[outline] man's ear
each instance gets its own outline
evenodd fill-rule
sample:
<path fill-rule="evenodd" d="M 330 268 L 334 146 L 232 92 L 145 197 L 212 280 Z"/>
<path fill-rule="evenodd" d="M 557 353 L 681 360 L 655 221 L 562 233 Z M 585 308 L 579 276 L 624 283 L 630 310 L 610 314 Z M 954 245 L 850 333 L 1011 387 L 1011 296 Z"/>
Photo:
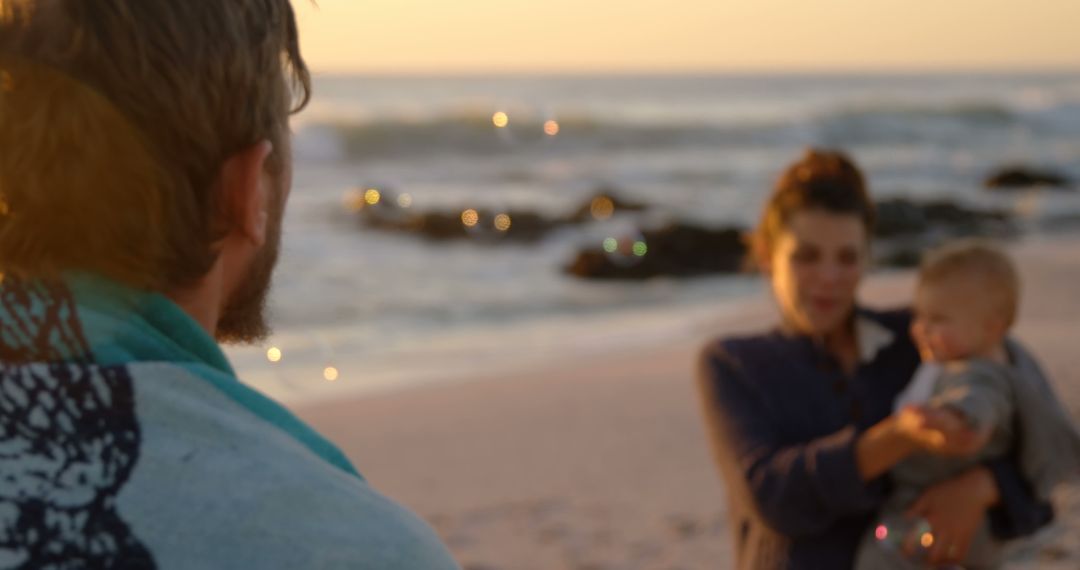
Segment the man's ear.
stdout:
<path fill-rule="evenodd" d="M 272 144 L 265 139 L 257 143 L 242 149 L 228 158 L 223 165 L 220 176 L 221 188 L 224 198 L 225 215 L 230 227 L 229 233 L 249 241 L 256 247 L 260 247 L 265 243 L 269 216 L 268 207 L 271 196 L 270 180 L 266 175 L 266 163 L 273 149 Z"/>

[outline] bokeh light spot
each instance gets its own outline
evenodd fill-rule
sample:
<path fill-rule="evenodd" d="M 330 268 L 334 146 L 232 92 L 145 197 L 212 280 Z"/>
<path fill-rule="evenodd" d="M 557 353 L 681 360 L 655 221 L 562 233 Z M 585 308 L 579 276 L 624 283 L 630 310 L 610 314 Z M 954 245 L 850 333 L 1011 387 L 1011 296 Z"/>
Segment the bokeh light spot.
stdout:
<path fill-rule="evenodd" d="M 506 112 L 498 111 L 493 116 L 492 120 L 495 127 L 500 128 L 504 128 L 508 126 L 509 122 L 509 118 Z"/>
<path fill-rule="evenodd" d="M 560 131 L 560 126 L 558 122 L 554 120 L 549 120 L 544 123 L 544 132 L 549 136 L 556 136 Z"/>
<path fill-rule="evenodd" d="M 473 209 L 468 209 L 463 212 L 461 216 L 462 223 L 467 227 L 475 227 L 479 222 L 479 215 L 477 211 Z"/>
<path fill-rule="evenodd" d="M 615 206 L 612 200 L 605 196 L 601 196 L 594 199 L 591 204 L 590 208 L 591 214 L 595 220 L 601 221 L 606 220 L 612 217 L 615 210 Z"/>
<path fill-rule="evenodd" d="M 603 242 L 603 249 L 608 253 L 615 253 L 618 249 L 618 240 L 608 237 Z"/>
<path fill-rule="evenodd" d="M 925 548 L 930 548 L 934 543 L 934 537 L 932 533 L 927 532 L 921 535 L 920 540 L 920 544 Z"/>
<path fill-rule="evenodd" d="M 494 220 L 494 225 L 497 230 L 501 232 L 504 232 L 509 230 L 512 224 L 511 217 L 507 214 L 498 214 Z"/>
<path fill-rule="evenodd" d="M 886 540 L 888 537 L 888 528 L 884 525 L 878 525 L 875 530 L 875 536 L 877 540 L 882 541 Z"/>
<path fill-rule="evenodd" d="M 272 347 L 267 350 L 267 358 L 270 362 L 275 363 L 280 362 L 283 356 L 282 351 L 276 347 Z"/>
<path fill-rule="evenodd" d="M 381 199 L 381 193 L 376 189 L 372 188 L 365 191 L 364 196 L 364 201 L 369 205 L 375 205 L 379 203 Z"/>
<path fill-rule="evenodd" d="M 324 369 L 323 375 L 325 379 L 329 382 L 335 382 L 339 377 L 339 373 L 338 369 L 332 366 L 329 366 Z"/>

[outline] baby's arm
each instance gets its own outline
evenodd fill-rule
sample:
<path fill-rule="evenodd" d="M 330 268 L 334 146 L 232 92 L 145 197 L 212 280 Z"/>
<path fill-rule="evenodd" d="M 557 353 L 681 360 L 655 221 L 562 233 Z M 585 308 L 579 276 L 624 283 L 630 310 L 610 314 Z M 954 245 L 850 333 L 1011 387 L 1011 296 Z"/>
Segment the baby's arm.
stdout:
<path fill-rule="evenodd" d="M 979 432 L 990 432 L 996 427 L 1011 421 L 1013 411 L 1012 384 L 1007 370 L 984 361 L 956 362 L 945 365 L 945 370 L 936 387 L 935 393 L 929 403 L 932 408 L 950 411 L 957 421 L 963 421 L 969 426 Z"/>

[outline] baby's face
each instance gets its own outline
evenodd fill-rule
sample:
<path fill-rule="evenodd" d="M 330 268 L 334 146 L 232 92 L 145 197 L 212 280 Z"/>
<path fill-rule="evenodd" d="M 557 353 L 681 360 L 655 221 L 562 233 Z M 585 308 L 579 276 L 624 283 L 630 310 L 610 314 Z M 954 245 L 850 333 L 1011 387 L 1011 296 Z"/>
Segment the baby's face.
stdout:
<path fill-rule="evenodd" d="M 924 360 L 940 362 L 965 359 L 985 354 L 999 343 L 1003 333 L 997 325 L 990 305 L 980 293 L 978 283 L 973 280 L 959 279 L 948 279 L 934 284 L 920 284 L 917 289 L 914 308 L 915 316 L 912 326 L 912 335 Z"/>

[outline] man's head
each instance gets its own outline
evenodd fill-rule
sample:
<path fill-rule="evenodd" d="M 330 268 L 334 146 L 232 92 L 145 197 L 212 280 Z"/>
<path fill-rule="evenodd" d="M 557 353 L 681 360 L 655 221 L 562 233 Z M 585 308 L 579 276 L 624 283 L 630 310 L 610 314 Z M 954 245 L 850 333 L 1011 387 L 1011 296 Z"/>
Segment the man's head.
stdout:
<path fill-rule="evenodd" d="M 176 297 L 207 287 L 217 290 L 216 322 L 210 327 L 221 340 L 256 340 L 267 332 L 262 310 L 277 252 L 281 221 L 291 179 L 288 116 L 306 104 L 310 90 L 309 74 L 299 52 L 295 19 L 289 0 L 220 0 L 215 2 L 162 0 L 7 0 L 0 3 L 0 149 L 0 270 L 29 277 L 50 277 L 66 271 L 87 271 Z"/>
<path fill-rule="evenodd" d="M 913 335 L 925 359 L 940 361 L 958 360 L 987 355 L 1000 345 L 1017 316 L 1020 284 L 1017 270 L 1007 255 L 998 248 L 977 240 L 963 240 L 942 247 L 928 254 L 920 269 L 915 302 L 915 319 L 912 326 Z"/>

